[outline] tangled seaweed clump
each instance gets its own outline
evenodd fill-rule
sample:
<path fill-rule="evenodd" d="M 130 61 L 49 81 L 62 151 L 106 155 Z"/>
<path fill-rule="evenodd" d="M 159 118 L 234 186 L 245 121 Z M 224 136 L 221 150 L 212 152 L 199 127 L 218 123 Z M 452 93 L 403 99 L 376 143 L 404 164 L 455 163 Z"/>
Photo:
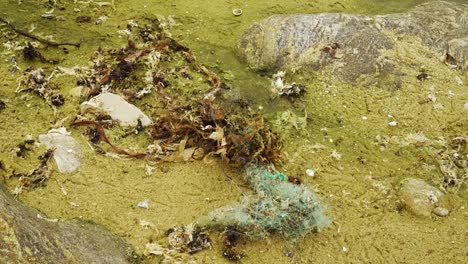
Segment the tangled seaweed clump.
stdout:
<path fill-rule="evenodd" d="M 234 165 L 240 166 L 256 162 L 279 162 L 282 143 L 278 135 L 270 130 L 260 114 L 247 110 L 240 105 L 223 99 L 223 92 L 229 89 L 221 80 L 219 76 L 198 62 L 189 49 L 170 37 L 168 33 L 160 27 L 160 20 L 150 20 L 150 23 L 142 26 L 133 21 L 126 27 L 129 34 L 128 46 L 108 51 L 97 50 L 92 57 L 93 68 L 83 71 L 78 75 L 79 81 L 84 87 L 83 99 L 87 100 L 105 91 L 123 94 L 128 101 L 146 100 L 152 104 L 151 111 L 159 117 L 149 131 L 154 143 L 147 155 L 136 155 L 166 161 L 186 161 L 192 158 L 199 159 L 212 154 L 219 155 Z M 100 124 L 91 123 L 93 117 L 81 116 L 75 124 L 95 127 Z M 181 87 L 190 87 L 189 92 L 181 91 Z M 96 117 L 96 123 L 101 123 Z"/>

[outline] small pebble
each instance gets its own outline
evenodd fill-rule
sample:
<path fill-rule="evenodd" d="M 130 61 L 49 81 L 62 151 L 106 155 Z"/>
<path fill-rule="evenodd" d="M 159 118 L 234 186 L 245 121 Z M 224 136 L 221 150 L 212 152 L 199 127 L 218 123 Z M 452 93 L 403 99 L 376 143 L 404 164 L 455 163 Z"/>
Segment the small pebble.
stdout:
<path fill-rule="evenodd" d="M 311 177 L 313 177 L 315 174 L 314 170 L 310 169 L 307 169 L 306 172 L 307 175 Z"/>
<path fill-rule="evenodd" d="M 437 215 L 437 216 L 444 217 L 448 215 L 449 214 L 449 210 L 445 208 L 441 207 L 436 207 L 435 209 L 434 207 L 433 213 Z"/>
<path fill-rule="evenodd" d="M 392 121 L 388 123 L 388 125 L 393 126 L 397 126 L 398 123 L 396 121 Z"/>
<path fill-rule="evenodd" d="M 368 119 L 367 116 L 362 116 L 363 121 L 364 120 L 367 120 Z"/>
<path fill-rule="evenodd" d="M 142 201 L 137 204 L 138 207 L 142 208 L 149 209 L 149 199 L 146 199 Z"/>

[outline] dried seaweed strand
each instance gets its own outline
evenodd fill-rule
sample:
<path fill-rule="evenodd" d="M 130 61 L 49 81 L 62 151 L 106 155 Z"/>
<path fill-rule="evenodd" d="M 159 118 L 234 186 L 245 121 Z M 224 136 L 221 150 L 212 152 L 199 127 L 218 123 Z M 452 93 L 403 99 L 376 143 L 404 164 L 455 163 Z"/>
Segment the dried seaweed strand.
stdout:
<path fill-rule="evenodd" d="M 71 46 L 80 47 L 81 43 L 71 43 L 67 42 L 61 43 L 54 42 L 31 34 L 14 26 L 11 22 L 6 19 L 2 17 L 0 17 L 0 22 L 1 22 L 7 25 L 10 29 L 19 34 L 29 38 L 40 42 L 47 45 L 56 47 L 63 46 Z"/>
<path fill-rule="evenodd" d="M 148 155 L 145 153 L 130 153 L 127 151 L 118 147 L 111 143 L 107 137 L 103 128 L 99 123 L 93 121 L 85 120 L 86 121 L 81 121 L 75 122 L 71 125 L 80 126 L 92 127 L 96 129 L 103 141 L 110 145 L 115 152 L 119 154 L 126 155 L 130 157 L 135 158 L 141 159 L 146 157 Z"/>

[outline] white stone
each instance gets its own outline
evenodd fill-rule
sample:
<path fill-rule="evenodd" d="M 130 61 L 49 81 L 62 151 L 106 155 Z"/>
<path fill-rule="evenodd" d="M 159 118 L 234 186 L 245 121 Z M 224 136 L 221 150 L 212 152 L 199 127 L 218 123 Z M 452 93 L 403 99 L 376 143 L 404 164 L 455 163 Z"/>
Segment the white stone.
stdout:
<path fill-rule="evenodd" d="M 146 199 L 142 201 L 137 204 L 138 207 L 146 209 L 149 209 L 149 201 L 150 203 L 149 199 Z"/>
<path fill-rule="evenodd" d="M 74 138 L 70 136 L 71 132 L 67 132 L 66 128 L 62 127 L 61 128 L 49 130 L 47 134 L 43 134 L 39 135 L 39 141 L 41 144 L 45 144 L 48 149 L 54 149 L 54 159 L 57 165 L 58 169 L 61 173 L 71 173 L 76 171 L 82 165 L 83 161 L 83 156 L 79 145 Z"/>
<path fill-rule="evenodd" d="M 102 111 L 110 115 L 113 119 L 118 121 L 121 125 L 126 126 L 137 126 L 139 119 L 143 126 L 147 126 L 152 124 L 151 119 L 139 109 L 135 106 L 131 104 L 126 101 L 120 96 L 115 94 L 109 93 L 104 93 L 92 98 L 88 101 L 81 104 L 81 112 L 98 111 Z"/>
<path fill-rule="evenodd" d="M 314 170 L 310 169 L 307 169 L 306 172 L 307 175 L 311 177 L 313 177 L 315 174 Z"/>
<path fill-rule="evenodd" d="M 397 126 L 398 123 L 396 121 L 392 121 L 388 123 L 388 125 L 393 126 Z"/>
<path fill-rule="evenodd" d="M 437 215 L 437 216 L 444 217 L 448 215 L 449 214 L 449 210 L 445 208 L 441 207 L 436 207 L 435 209 L 434 207 L 433 213 Z"/>

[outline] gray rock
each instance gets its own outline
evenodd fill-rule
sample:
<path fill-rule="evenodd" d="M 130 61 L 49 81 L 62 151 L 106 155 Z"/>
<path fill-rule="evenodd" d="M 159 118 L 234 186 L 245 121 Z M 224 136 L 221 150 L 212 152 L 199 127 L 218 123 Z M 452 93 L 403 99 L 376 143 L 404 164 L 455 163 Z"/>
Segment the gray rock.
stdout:
<path fill-rule="evenodd" d="M 464 70 L 468 69 L 467 59 L 468 39 L 468 5 L 441 1 L 422 4 L 403 14 L 394 14 L 382 16 L 370 16 L 332 13 L 299 15 L 275 15 L 251 26 L 245 32 L 238 42 L 241 57 L 255 70 L 269 70 L 309 68 L 316 70 L 329 66 L 334 74 L 344 81 L 351 82 L 357 80 L 362 74 L 376 74 L 380 77 L 397 76 L 401 74 L 398 70 L 398 63 L 388 58 L 385 52 L 394 48 L 397 42 L 408 41 L 415 37 L 419 38 L 422 45 L 426 45 L 435 52 L 450 55 L 458 67 Z M 337 47 L 332 44 L 337 43 Z"/>
<path fill-rule="evenodd" d="M 399 194 L 401 199 L 402 199 L 406 209 L 416 215 L 423 216 L 430 216 L 435 206 L 439 199 L 443 194 L 440 190 L 428 184 L 422 179 L 408 178 L 402 181 L 400 190 Z"/>
<path fill-rule="evenodd" d="M 70 221 L 57 221 L 41 217 L 38 211 L 24 206 L 8 194 L 6 189 L 0 183 L 0 263 L 129 263 L 132 258 L 132 250 L 122 239 L 112 234 L 95 224 L 88 222 L 74 220 Z"/>
<path fill-rule="evenodd" d="M 447 216 L 449 214 L 449 210 L 445 208 L 441 207 L 436 207 L 435 209 L 434 207 L 433 213 L 438 216 L 443 217 Z"/>

